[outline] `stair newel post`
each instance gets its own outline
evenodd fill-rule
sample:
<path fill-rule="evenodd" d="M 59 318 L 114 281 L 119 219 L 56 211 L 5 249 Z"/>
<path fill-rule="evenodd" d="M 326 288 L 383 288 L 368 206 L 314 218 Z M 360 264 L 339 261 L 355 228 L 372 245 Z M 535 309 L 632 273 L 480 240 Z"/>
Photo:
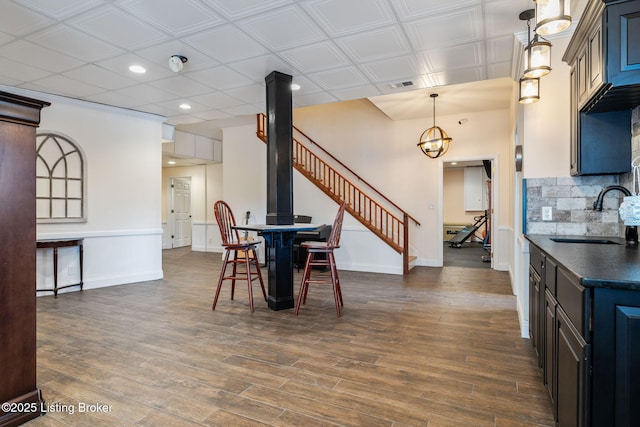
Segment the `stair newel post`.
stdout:
<path fill-rule="evenodd" d="M 409 219 L 407 213 L 404 213 L 403 218 L 403 274 L 408 274 L 409 272 L 409 231 L 408 229 L 409 225 L 408 221 Z"/>

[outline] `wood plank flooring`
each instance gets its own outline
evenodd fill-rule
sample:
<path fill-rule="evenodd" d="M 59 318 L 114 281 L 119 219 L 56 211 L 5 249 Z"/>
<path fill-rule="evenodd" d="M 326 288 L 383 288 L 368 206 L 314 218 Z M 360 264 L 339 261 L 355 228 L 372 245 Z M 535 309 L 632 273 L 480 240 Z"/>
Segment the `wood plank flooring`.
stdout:
<path fill-rule="evenodd" d="M 358 426 L 485 426 L 516 427 L 553 425 L 550 404 L 540 380 L 529 340 L 521 339 L 508 273 L 482 269 L 451 267 L 414 269 L 407 277 L 340 271 L 345 305 L 342 318 L 336 318 L 330 286 L 310 287 L 308 301 L 296 318 L 292 310 L 274 312 L 257 296 L 255 314 L 249 313 L 246 286 L 237 287 L 235 301 L 230 301 L 229 285 L 224 287 L 215 312 L 210 307 L 221 262 L 219 254 L 191 252 L 187 248 L 163 251 L 164 280 L 38 298 L 38 383 L 50 412 L 27 424 L 31 426 Z M 80 403 L 109 405 L 104 412 L 80 412 Z"/>

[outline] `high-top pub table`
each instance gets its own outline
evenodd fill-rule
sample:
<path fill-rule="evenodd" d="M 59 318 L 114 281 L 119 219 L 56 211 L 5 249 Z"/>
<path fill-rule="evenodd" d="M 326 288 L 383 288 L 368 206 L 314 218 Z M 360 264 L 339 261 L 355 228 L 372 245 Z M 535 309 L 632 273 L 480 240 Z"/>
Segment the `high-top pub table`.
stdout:
<path fill-rule="evenodd" d="M 36 241 L 36 247 L 39 249 L 53 248 L 54 289 L 36 289 L 37 292 L 51 291 L 54 292 L 54 297 L 57 298 L 58 290 L 74 286 L 80 286 L 81 291 L 83 288 L 83 238 L 73 238 L 69 239 L 62 239 L 40 240 Z M 59 287 L 58 284 L 58 249 L 62 247 L 73 247 L 78 245 L 79 251 L 79 257 L 80 279 L 79 283 L 71 284 Z"/>
<path fill-rule="evenodd" d="M 237 225 L 232 228 L 256 232 L 266 240 L 266 252 L 265 257 L 268 268 L 268 306 L 273 310 L 280 310 L 293 308 L 295 304 L 293 293 L 293 259 L 292 250 L 294 238 L 299 231 L 308 231 L 317 229 L 320 225 L 295 223 L 290 225 L 270 225 L 266 224 L 248 225 Z"/>

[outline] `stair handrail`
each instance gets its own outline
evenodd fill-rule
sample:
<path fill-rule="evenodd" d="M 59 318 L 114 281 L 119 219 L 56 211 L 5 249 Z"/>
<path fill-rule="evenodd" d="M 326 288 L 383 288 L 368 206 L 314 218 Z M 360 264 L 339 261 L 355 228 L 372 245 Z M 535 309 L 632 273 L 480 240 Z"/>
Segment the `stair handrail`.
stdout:
<path fill-rule="evenodd" d="M 366 185 L 391 205 L 403 214 L 406 214 L 408 218 L 412 220 L 417 226 L 421 225 L 419 221 L 409 214 L 367 181 L 325 149 L 302 131 L 294 125 L 292 127 L 303 136 L 311 143 L 316 146 L 328 156 L 335 161 L 342 167 Z M 257 117 L 258 123 L 258 128 L 261 129 L 263 134 L 266 135 L 265 128 L 263 124 L 266 120 L 266 115 L 263 113 L 258 113 Z"/>

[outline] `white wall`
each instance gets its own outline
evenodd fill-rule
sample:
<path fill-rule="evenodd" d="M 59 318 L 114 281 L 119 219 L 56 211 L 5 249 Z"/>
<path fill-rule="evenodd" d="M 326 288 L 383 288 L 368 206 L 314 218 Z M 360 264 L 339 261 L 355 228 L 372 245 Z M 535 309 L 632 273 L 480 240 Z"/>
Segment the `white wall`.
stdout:
<path fill-rule="evenodd" d="M 84 281 L 86 289 L 162 278 L 161 181 L 161 117 L 145 114 L 140 114 L 33 92 L 25 93 L 27 96 L 50 101 L 52 105 L 42 110 L 40 130 L 59 132 L 71 138 L 80 146 L 86 155 L 87 221 L 83 223 L 37 224 L 37 239 L 84 237 Z M 62 248 L 59 253 L 59 286 L 77 282 L 79 278 L 77 248 Z M 49 288 L 53 286 L 52 250 L 37 250 L 37 288 Z"/>

